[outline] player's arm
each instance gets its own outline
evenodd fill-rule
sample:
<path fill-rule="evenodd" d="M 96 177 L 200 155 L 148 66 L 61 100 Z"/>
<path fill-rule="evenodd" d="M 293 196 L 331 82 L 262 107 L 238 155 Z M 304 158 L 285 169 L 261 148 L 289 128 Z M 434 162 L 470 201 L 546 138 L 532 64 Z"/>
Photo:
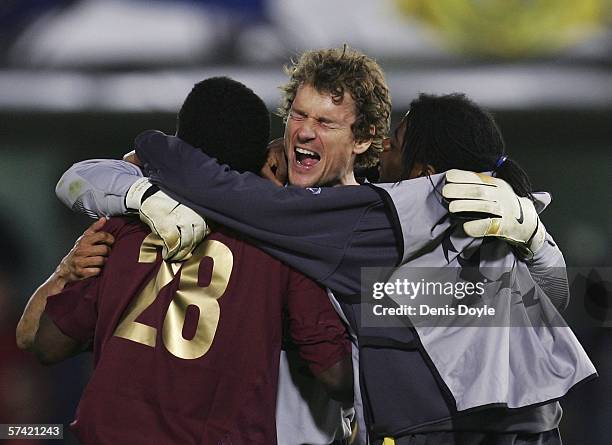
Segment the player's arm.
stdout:
<path fill-rule="evenodd" d="M 354 236 L 353 228 L 364 215 L 375 224 L 367 223 L 367 240 L 355 252 L 354 258 L 370 258 L 374 255 L 386 254 L 384 264 L 388 266 L 395 264 L 399 258 L 395 249 L 386 250 L 384 246 L 394 243 L 394 233 L 378 193 L 367 187 L 323 188 L 317 196 L 305 189 L 276 187 L 269 182 L 249 173 L 240 174 L 220 166 L 212 158 L 209 163 L 215 169 L 221 169 L 226 179 L 222 179 L 220 188 L 208 190 L 203 198 L 214 197 L 213 209 L 192 203 L 181 197 L 181 201 L 199 213 L 252 239 L 266 252 L 343 294 L 351 294 L 359 290 L 360 276 L 358 269 L 343 267 L 338 274 L 334 274 L 348 249 L 352 249 L 350 239 Z M 161 191 L 155 191 L 152 195 L 142 188 L 144 177 L 130 173 L 131 169 L 127 162 L 107 160 L 77 162 L 65 172 L 56 190 L 59 200 L 77 212 L 100 215 L 112 213 L 112 208 L 126 211 L 125 199 L 118 196 L 126 190 L 131 190 L 130 201 L 140 203 L 147 201 L 141 209 L 141 220 L 146 223 L 164 239 L 170 240 L 165 244 L 184 247 L 194 243 L 183 236 L 190 231 L 175 228 L 191 226 L 171 211 L 178 202 Z M 154 208 L 157 198 L 165 202 L 162 206 L 172 212 L 172 218 L 165 221 L 157 216 L 152 216 L 147 209 Z M 70 194 L 70 177 L 78 183 L 78 193 Z M 160 232 L 160 227 L 167 227 L 166 235 Z M 125 165 L 126 169 L 119 172 L 119 165 Z M 376 209 L 375 213 L 370 210 L 373 205 Z M 197 184 L 189 189 L 197 190 Z"/>
<path fill-rule="evenodd" d="M 252 174 L 240 174 L 217 164 L 215 160 L 208 158 L 208 173 L 190 169 L 180 174 L 186 180 L 180 184 L 192 190 L 196 199 L 213 199 L 211 208 L 195 205 L 184 199 L 182 201 L 202 214 L 258 241 L 267 252 L 296 267 L 302 268 L 307 274 L 323 281 L 336 269 L 344 254 L 349 238 L 353 236 L 352 225 L 366 212 L 369 205 L 381 202 L 379 194 L 369 188 L 343 187 L 341 191 L 334 189 L 322 189 L 320 194 L 316 195 L 307 190 L 292 187 L 280 188 L 267 181 Z M 131 176 L 132 186 L 123 183 L 123 179 L 130 176 L 129 168 L 119 173 L 117 169 L 124 162 L 103 160 L 76 163 L 61 179 L 74 177 L 79 185 L 77 196 L 70 197 L 70 181 L 61 181 L 56 190 L 61 200 L 78 211 L 85 208 L 98 214 L 109 213 L 104 207 L 112 198 L 115 208 L 126 205 L 116 197 L 130 188 L 128 201 L 141 204 L 141 219 L 157 229 L 159 222 L 152 222 L 150 210 L 153 206 L 149 201 L 159 198 L 162 192 L 148 193 L 140 187 L 142 178 L 136 174 Z M 201 195 L 197 190 L 201 185 L 196 181 L 200 174 L 211 174 L 210 186 L 219 188 L 212 189 L 204 188 Z M 169 140 L 161 133 L 153 132 L 153 139 L 165 145 Z M 380 232 L 381 239 L 394 236 L 388 222 L 387 229 Z M 179 138 L 168 138 L 172 144 L 182 144 Z M 149 132 L 137 138 L 137 144 L 148 137 Z M 337 283 L 325 282 L 328 286 L 336 288 Z M 389 263 L 393 264 L 397 258 L 392 258 Z M 72 202 L 82 203 L 75 207 Z M 196 150 L 188 146 L 190 151 Z"/>
<path fill-rule="evenodd" d="M 58 351 L 70 352 L 74 350 L 74 343 L 53 326 L 49 326 L 50 320 L 42 321 L 48 298 L 63 291 L 67 284 L 98 275 L 105 262 L 114 240 L 112 235 L 101 230 L 106 222 L 106 218 L 101 218 L 89 227 L 77 241 L 69 253 L 65 256 L 52 274 L 31 296 L 18 323 L 16 330 L 16 340 L 19 348 L 36 352 L 42 362 L 49 362 L 48 357 L 59 357 Z"/>
<path fill-rule="evenodd" d="M 446 173 L 446 184 L 442 191 L 445 198 L 450 199 L 449 210 L 452 214 L 460 215 L 465 213 L 478 214 L 488 213 L 491 217 L 465 222 L 463 226 L 467 235 L 474 237 L 497 237 L 517 246 L 517 254 L 524 259 L 534 280 L 559 310 L 565 310 L 569 301 L 569 287 L 564 259 L 562 253 L 550 234 L 548 234 L 538 215 L 550 202 L 550 195 L 543 193 L 534 193 L 535 201 L 532 202 L 529 198 L 516 196 L 510 185 L 501 179 L 482 174 L 457 170 L 451 170 Z"/>
<path fill-rule="evenodd" d="M 135 165 L 129 162 L 107 159 L 94 159 L 79 162 L 75 164 L 62 175 L 56 186 L 56 195 L 66 206 L 77 212 L 84 213 L 93 218 L 127 214 L 127 209 L 125 203 L 126 194 L 131 185 L 143 176 L 142 171 Z"/>
<path fill-rule="evenodd" d="M 337 225 L 342 223 L 344 232 L 352 232 L 355 214 L 351 215 L 352 219 L 340 216 L 339 212 L 349 207 L 356 207 L 364 210 L 382 201 L 376 190 L 366 187 L 337 187 L 320 189 L 316 196 L 309 196 L 306 191 L 292 187 L 280 188 L 251 174 L 237 174 L 177 138 L 152 130 L 141 134 L 135 141 L 136 152 L 143 165 L 145 172 L 153 182 L 163 185 L 180 196 L 173 196 L 179 200 L 185 199 L 187 205 L 216 219 L 213 213 L 230 220 L 221 222 L 228 226 L 235 220 L 243 221 L 260 226 L 262 230 L 274 228 L 276 233 L 283 233 L 296 227 L 295 221 L 303 217 L 310 223 L 310 227 L 300 227 L 292 236 L 323 236 L 329 227 L 333 233 L 337 234 Z M 535 252 L 543 242 L 543 231 L 533 204 L 526 198 L 517 197 L 510 186 L 503 181 L 488 176 L 489 181 L 497 181 L 494 187 L 488 187 L 487 193 L 492 202 L 507 203 L 500 215 L 495 207 L 490 207 L 495 211 L 480 209 L 483 219 L 473 221 L 470 225 L 478 225 L 473 235 L 466 229 L 470 236 L 481 236 L 482 227 L 486 225 L 485 235 L 500 238 Z M 469 184 L 453 184 L 457 206 L 469 199 L 471 206 L 476 201 L 470 193 L 476 188 Z M 515 209 L 517 201 L 524 207 L 525 215 L 518 223 L 506 209 Z M 465 176 L 479 178 L 484 175 L 457 170 L 452 170 L 446 173 L 447 180 L 454 172 L 460 176 L 456 182 L 463 181 Z M 488 230 L 491 226 L 500 226 L 502 231 Z M 332 215 L 327 221 L 327 212 Z M 258 240 L 256 235 L 248 234 Z M 417 201 L 423 197 L 414 197 Z M 332 242 L 338 239 L 330 237 Z"/>
<path fill-rule="evenodd" d="M 164 243 L 162 254 L 165 259 L 180 261 L 188 259 L 192 251 L 209 232 L 205 220 L 188 207 L 182 205 L 166 195 L 156 194 L 148 187 L 148 182 L 143 183 L 143 178 L 136 155 L 131 152 L 124 156 L 124 161 L 106 159 L 88 160 L 76 163 L 63 174 L 56 187 L 56 194 L 60 201 L 73 210 L 93 217 L 109 215 L 120 215 L 137 212 L 143 199 L 148 199 L 149 208 L 153 208 L 153 215 L 143 211 L 139 213 L 141 220 L 150 226 L 154 227 Z"/>
<path fill-rule="evenodd" d="M 34 344 L 35 337 L 39 329 L 40 320 L 46 305 L 47 298 L 62 291 L 66 282 L 60 270 L 60 265 L 55 272 L 40 286 L 36 290 L 30 298 L 18 323 L 16 330 L 16 341 L 19 348 L 25 350 L 31 350 Z"/>
<path fill-rule="evenodd" d="M 44 365 L 50 365 L 58 363 L 84 350 L 89 346 L 89 342 L 82 342 L 64 334 L 50 318 L 43 312 L 41 317 L 39 326 L 33 343 L 29 350 L 35 354 L 39 362 Z"/>
<path fill-rule="evenodd" d="M 351 346 L 348 334 L 344 325 L 332 306 L 325 290 L 313 281 L 295 271 L 291 271 L 289 286 L 286 302 L 289 325 L 289 332 L 294 342 L 298 347 L 299 354 L 308 364 L 309 368 L 315 377 L 325 385 L 330 397 L 349 405 L 353 403 L 353 372 L 351 356 Z"/>
<path fill-rule="evenodd" d="M 174 198 L 202 214 L 255 240 L 269 253 L 337 291 L 345 294 L 359 292 L 359 283 L 354 277 L 341 274 L 354 269 L 339 268 L 354 235 L 355 224 L 374 206 L 384 206 L 380 194 L 371 187 L 341 187 L 320 189 L 314 192 L 293 187 L 279 188 L 270 182 L 248 173 L 240 174 L 229 169 L 177 138 L 153 131 L 142 133 L 135 141 L 136 151 L 152 181 L 158 184 Z M 370 212 L 386 224 L 373 224 L 376 229 L 369 232 L 367 243 L 362 246 L 364 251 L 354 252 L 351 257 L 355 259 L 366 258 L 383 253 L 387 255 L 385 264 L 389 266 L 398 262 L 396 249 L 387 250 L 379 248 L 395 236 L 392 225 L 383 212 Z M 143 181 L 128 187 L 138 192 L 132 202 L 141 204 L 141 218 L 156 232 L 156 225 L 163 223 L 156 215 L 155 207 L 146 201 L 165 197 L 161 191 L 150 194 L 143 190 Z M 110 179 L 113 171 L 99 163 L 98 177 L 107 179 L 105 189 L 119 182 Z M 109 190 L 113 197 L 126 189 L 123 185 L 117 190 Z M 91 202 L 104 203 L 105 199 L 101 197 Z M 180 238 L 180 231 L 175 231 L 174 239 Z M 132 182 L 140 179 L 134 176 Z"/>
<path fill-rule="evenodd" d="M 351 356 L 347 355 L 325 370 L 316 375 L 316 378 L 324 384 L 330 397 L 352 407 L 353 401 L 353 370 Z"/>
<path fill-rule="evenodd" d="M 462 224 L 467 236 L 476 237 L 495 237 L 514 245 L 519 249 L 519 254 L 525 258 L 530 258 L 537 252 L 544 242 L 546 230 L 539 220 L 538 213 L 550 203 L 550 196 L 543 192 L 540 200 L 517 196 L 511 186 L 504 180 L 482 173 L 477 173 L 460 170 L 450 170 L 445 173 L 446 183 L 442 190 L 442 195 L 451 201 L 449 205 L 449 211 L 453 214 L 463 214 L 482 215 Z"/>
<path fill-rule="evenodd" d="M 527 265 L 533 279 L 540 287 L 559 311 L 565 310 L 569 303 L 570 295 L 570 291 L 565 260 L 562 253 L 554 240 L 550 234 L 546 231 L 545 236 L 545 240 L 542 246 L 534 255 L 530 260 L 526 260 Z"/>

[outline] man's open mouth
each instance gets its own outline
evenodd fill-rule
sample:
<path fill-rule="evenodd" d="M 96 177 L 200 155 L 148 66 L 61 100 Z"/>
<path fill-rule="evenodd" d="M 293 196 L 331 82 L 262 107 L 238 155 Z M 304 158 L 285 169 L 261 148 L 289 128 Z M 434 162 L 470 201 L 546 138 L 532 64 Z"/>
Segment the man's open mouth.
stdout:
<path fill-rule="evenodd" d="M 313 151 L 298 147 L 295 147 L 295 157 L 296 161 L 299 165 L 307 167 L 311 167 L 317 164 L 320 160 L 320 155 Z"/>

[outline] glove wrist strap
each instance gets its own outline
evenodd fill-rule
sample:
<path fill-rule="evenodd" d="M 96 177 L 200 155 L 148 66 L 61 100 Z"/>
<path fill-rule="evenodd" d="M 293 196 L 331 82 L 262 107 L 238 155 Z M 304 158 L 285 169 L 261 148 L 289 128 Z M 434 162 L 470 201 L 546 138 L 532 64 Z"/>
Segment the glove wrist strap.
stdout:
<path fill-rule="evenodd" d="M 140 202 L 141 204 L 151 196 L 160 190 L 158 186 L 154 184 L 151 184 L 149 188 L 145 191 L 141 198 Z"/>
<path fill-rule="evenodd" d="M 143 200 L 143 197 L 152 186 L 148 178 L 144 177 L 134 182 L 130 187 L 127 192 L 125 198 L 126 210 L 136 212 L 140 209 L 141 204 Z"/>
<path fill-rule="evenodd" d="M 546 231 L 544 227 L 538 217 L 536 229 L 526 244 L 531 251 L 535 254 L 539 250 L 543 244 L 546 236 Z"/>

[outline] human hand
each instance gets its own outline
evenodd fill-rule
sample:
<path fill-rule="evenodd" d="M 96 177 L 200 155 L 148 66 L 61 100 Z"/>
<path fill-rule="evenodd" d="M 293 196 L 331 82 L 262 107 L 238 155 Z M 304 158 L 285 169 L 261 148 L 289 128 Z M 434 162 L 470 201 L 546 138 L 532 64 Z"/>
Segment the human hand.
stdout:
<path fill-rule="evenodd" d="M 62 259 L 55 272 L 58 278 L 67 283 L 99 275 L 110 253 L 111 247 L 114 242 L 114 237 L 108 233 L 101 230 L 108 219 L 103 217 L 92 224 L 76 241 L 73 247 L 67 255 Z"/>
<path fill-rule="evenodd" d="M 261 176 L 270 180 L 278 186 L 284 186 L 288 180 L 287 160 L 284 147 L 284 138 L 277 138 L 270 142 L 267 149 L 267 160 L 261 170 Z"/>
<path fill-rule="evenodd" d="M 129 162 L 139 167 L 142 167 L 142 164 L 135 151 L 136 150 L 132 150 L 124 155 L 122 159 L 127 162 Z"/>
<path fill-rule="evenodd" d="M 210 231 L 204 218 L 188 207 L 176 201 L 154 185 L 149 182 L 148 178 L 141 178 L 132 185 L 126 194 L 126 206 L 130 209 L 138 210 L 141 221 L 148 225 L 152 232 L 156 234 L 161 238 L 163 243 L 162 254 L 164 260 L 178 262 L 191 258 L 192 252 Z"/>
<path fill-rule="evenodd" d="M 460 170 L 448 170 L 446 174 L 446 184 L 441 191 L 445 198 L 450 199 L 449 210 L 451 214 L 460 215 L 477 215 L 478 219 L 473 218 L 463 224 L 464 230 L 468 236 L 477 238 L 484 237 L 493 237 L 501 239 L 518 247 L 522 257 L 531 258 L 543 244 L 545 236 L 545 229 L 540 220 L 537 212 L 533 203 L 529 198 L 517 196 L 511 186 L 501 179 L 478 173 Z"/>

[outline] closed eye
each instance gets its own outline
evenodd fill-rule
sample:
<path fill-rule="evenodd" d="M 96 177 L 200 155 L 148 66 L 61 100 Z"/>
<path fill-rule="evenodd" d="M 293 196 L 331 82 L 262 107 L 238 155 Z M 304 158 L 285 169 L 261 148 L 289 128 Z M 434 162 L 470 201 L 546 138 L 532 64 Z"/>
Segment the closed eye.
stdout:
<path fill-rule="evenodd" d="M 323 127 L 331 129 L 335 129 L 339 128 L 339 127 L 338 123 L 325 119 L 319 119 L 319 122 Z"/>
<path fill-rule="evenodd" d="M 306 116 L 305 114 L 298 111 L 292 109 L 291 111 L 290 109 L 289 116 L 290 118 L 296 120 L 302 120 L 306 118 Z"/>

